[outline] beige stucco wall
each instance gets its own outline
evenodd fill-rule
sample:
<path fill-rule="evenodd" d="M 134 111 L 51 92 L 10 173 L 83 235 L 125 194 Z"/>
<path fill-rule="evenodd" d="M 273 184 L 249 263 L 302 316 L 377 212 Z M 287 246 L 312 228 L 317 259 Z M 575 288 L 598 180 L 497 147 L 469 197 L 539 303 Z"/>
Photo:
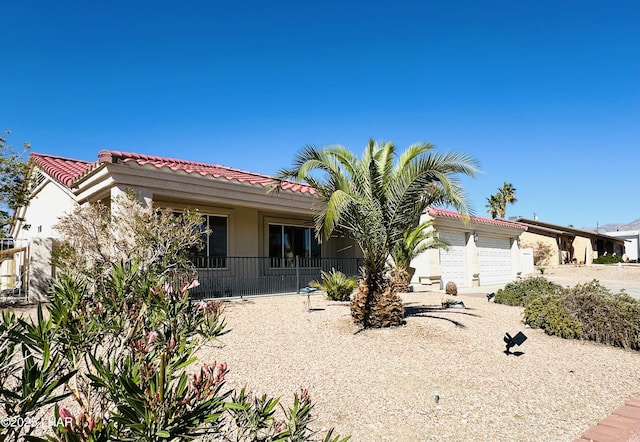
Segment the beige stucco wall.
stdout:
<path fill-rule="evenodd" d="M 545 261 L 543 262 L 536 263 L 536 265 L 556 265 L 560 264 L 560 253 L 556 238 L 535 233 L 529 232 L 523 232 L 520 237 L 520 248 L 530 248 L 534 249 L 534 254 L 539 247 L 538 242 L 549 248 L 549 253 Z"/>
<path fill-rule="evenodd" d="M 197 210 L 204 215 L 215 215 L 226 216 L 228 220 L 229 237 L 228 252 L 229 256 L 237 256 L 252 257 L 268 255 L 268 227 L 270 223 L 287 225 L 313 227 L 313 221 L 311 217 L 298 215 L 294 213 L 270 212 L 244 207 L 227 207 L 216 205 L 207 205 L 200 202 L 184 202 L 168 201 L 161 198 L 153 202 L 156 207 L 169 208 L 173 210 Z M 362 256 L 358 248 L 352 241 L 344 238 L 332 238 L 321 245 L 322 257 L 332 257 L 349 258 Z"/>
<path fill-rule="evenodd" d="M 579 263 L 588 264 L 592 264 L 594 258 L 597 258 L 597 253 L 593 249 L 591 240 L 588 238 L 576 236 L 572 244 L 574 249 L 574 256 Z"/>

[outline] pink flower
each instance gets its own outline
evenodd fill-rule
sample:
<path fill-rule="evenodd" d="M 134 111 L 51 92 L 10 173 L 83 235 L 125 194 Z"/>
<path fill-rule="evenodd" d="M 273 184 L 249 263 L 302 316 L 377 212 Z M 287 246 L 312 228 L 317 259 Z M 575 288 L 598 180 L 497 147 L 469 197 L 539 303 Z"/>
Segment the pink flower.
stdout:
<path fill-rule="evenodd" d="M 63 407 L 60 407 L 59 410 L 59 416 L 65 420 L 69 419 L 73 419 L 73 416 L 69 410 Z"/>
<path fill-rule="evenodd" d="M 148 341 L 150 344 L 154 342 L 157 338 L 158 337 L 158 333 L 154 331 L 151 331 L 148 336 Z"/>
<path fill-rule="evenodd" d="M 182 290 L 184 290 L 183 291 L 192 289 L 198 287 L 200 284 L 198 280 L 194 280 L 189 284 L 184 286 Z"/>

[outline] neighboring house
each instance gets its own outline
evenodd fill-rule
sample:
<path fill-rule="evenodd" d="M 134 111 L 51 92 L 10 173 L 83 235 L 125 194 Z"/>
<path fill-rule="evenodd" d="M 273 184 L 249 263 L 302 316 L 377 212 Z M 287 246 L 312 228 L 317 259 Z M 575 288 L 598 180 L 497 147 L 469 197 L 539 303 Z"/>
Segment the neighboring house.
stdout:
<path fill-rule="evenodd" d="M 640 250 L 640 230 L 629 230 L 625 231 L 608 231 L 604 233 L 609 236 L 624 240 L 624 247 L 620 252 L 622 257 L 632 262 L 639 262 Z"/>
<path fill-rule="evenodd" d="M 16 222 L 11 233 L 15 239 L 28 239 L 31 245 L 29 252 L 30 295 L 38 298 L 45 294 L 56 271 L 50 264 L 51 251 L 56 247 L 57 232 L 52 228 L 60 216 L 71 211 L 76 205 L 99 201 L 113 205 L 116 197 L 130 190 L 134 191 L 144 205 L 175 210 L 196 209 L 205 216 L 205 221 L 214 234 L 207 238 L 205 248 L 194 261 L 199 270 L 201 282 L 198 292 L 201 296 L 230 296 L 261 293 L 294 292 L 320 276 L 318 270 L 334 267 L 349 274 L 356 274 L 360 264 L 358 251 L 351 241 L 337 237 L 319 245 L 314 236 L 312 212 L 315 191 L 309 186 L 285 181 L 279 193 L 266 193 L 275 182 L 272 177 L 218 165 L 107 150 L 99 152 L 97 161 L 89 162 L 36 153 L 31 153 L 32 173 L 35 178 L 34 196 L 29 206 L 20 210 L 17 216 L 26 220 Z"/>
<path fill-rule="evenodd" d="M 436 284 L 441 290 L 451 280 L 459 287 L 474 287 L 505 283 L 515 280 L 522 271 L 517 238 L 526 230 L 525 226 L 508 221 L 471 216 L 465 217 L 459 213 L 440 209 L 432 209 L 422 216 L 421 221 L 433 220 L 435 229 L 441 239 L 450 245 L 445 249 L 430 249 L 413 260 L 412 265 L 415 271 L 411 282 L 418 285 Z"/>
<path fill-rule="evenodd" d="M 585 230 L 543 222 L 536 219 L 528 219 L 520 217 L 512 219 L 519 224 L 527 227 L 527 231 L 521 235 L 521 248 L 533 248 L 538 254 L 536 265 L 585 264 L 592 264 L 593 260 L 600 255 L 618 253 L 624 249 L 624 241 L 611 236 Z M 540 257 L 544 255 L 544 260 Z"/>

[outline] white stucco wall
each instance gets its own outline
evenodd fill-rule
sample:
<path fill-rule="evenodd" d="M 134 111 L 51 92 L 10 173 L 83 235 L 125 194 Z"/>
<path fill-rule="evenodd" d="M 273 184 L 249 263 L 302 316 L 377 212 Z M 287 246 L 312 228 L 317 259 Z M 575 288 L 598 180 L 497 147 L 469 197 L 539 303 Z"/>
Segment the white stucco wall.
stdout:
<path fill-rule="evenodd" d="M 76 204 L 70 192 L 57 182 L 48 179 L 36 189 L 36 193 L 25 210 L 20 214 L 25 220 L 16 224 L 16 229 L 12 233 L 18 245 L 28 245 L 28 251 L 14 255 L 17 270 L 21 271 L 28 260 L 28 277 L 28 289 L 29 297 L 32 301 L 45 299 L 56 270 L 51 265 L 51 252 L 54 247 L 55 239 L 60 237 L 53 227 L 59 220 L 61 216 L 72 211 Z M 29 224 L 29 228 L 23 227 Z"/>
<path fill-rule="evenodd" d="M 605 232 L 606 235 L 614 237 L 625 240 L 625 254 L 628 259 L 633 261 L 634 260 L 637 262 L 640 255 L 640 230 L 632 230 L 630 231 L 619 231 Z"/>
<path fill-rule="evenodd" d="M 60 235 L 52 228 L 63 214 L 70 213 L 76 204 L 69 192 L 56 182 L 49 181 L 41 187 L 31 201 L 24 214 L 25 224 L 31 225 L 28 229 L 22 228 L 18 229 L 14 236 L 17 239 L 25 239 L 29 240 L 36 237 L 43 238 L 56 238 Z"/>
<path fill-rule="evenodd" d="M 428 250 L 412 260 L 411 266 L 416 269 L 411 282 L 416 286 L 436 284 L 443 288 L 446 283 L 445 279 L 455 277 L 460 287 L 472 287 L 483 284 L 483 267 L 485 272 L 484 285 L 491 284 L 491 278 L 486 272 L 492 272 L 494 279 L 499 277 L 495 273 L 500 273 L 499 278 L 514 280 L 522 270 L 520 262 L 520 255 L 517 238 L 522 233 L 521 229 L 484 222 L 472 221 L 466 224 L 462 219 L 443 216 L 435 218 L 435 229 L 439 234 L 441 239 L 450 240 L 458 238 L 455 246 L 446 251 L 435 249 Z M 487 268 L 494 254 L 500 258 L 502 263 L 506 259 L 508 265 L 502 265 L 500 269 Z M 424 214 L 419 221 L 424 222 L 434 220 L 429 215 Z M 444 255 L 447 259 L 443 263 Z"/>

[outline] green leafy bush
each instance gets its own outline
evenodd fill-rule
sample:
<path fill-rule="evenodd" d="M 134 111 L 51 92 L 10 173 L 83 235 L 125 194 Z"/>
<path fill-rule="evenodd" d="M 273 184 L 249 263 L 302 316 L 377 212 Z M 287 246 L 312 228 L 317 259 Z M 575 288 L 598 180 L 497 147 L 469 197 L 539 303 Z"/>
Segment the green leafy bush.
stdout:
<path fill-rule="evenodd" d="M 612 293 L 596 280 L 587 283 L 576 285 L 562 300 L 563 305 L 582 325 L 582 338 L 609 345 L 640 350 L 640 301 L 631 297 L 622 291 L 616 294 Z"/>
<path fill-rule="evenodd" d="M 560 297 L 556 295 L 545 295 L 533 299 L 528 302 L 525 308 L 524 315 L 524 322 L 532 327 L 543 329 L 547 334 L 562 337 L 568 339 L 580 338 L 582 335 L 582 324 L 572 316 L 568 310 L 562 305 Z"/>
<path fill-rule="evenodd" d="M 535 277 L 509 283 L 502 289 L 498 290 L 494 299 L 495 303 L 505 304 L 515 306 L 525 306 L 529 299 L 541 296 L 551 296 L 563 294 L 565 289 L 561 286 L 550 281 L 543 277 Z"/>
<path fill-rule="evenodd" d="M 579 284 L 568 290 L 547 281 L 543 278 L 531 278 L 524 281 L 509 284 L 496 294 L 496 302 L 512 305 L 524 306 L 524 322 L 532 327 L 544 330 L 547 334 L 570 339 L 585 339 L 608 345 L 640 350 L 640 301 L 624 293 L 624 291 L 614 294 L 596 280 L 583 284 Z"/>
<path fill-rule="evenodd" d="M 356 278 L 348 277 L 343 273 L 334 269 L 329 272 L 321 271 L 322 283 L 315 281 L 311 281 L 310 285 L 326 292 L 329 299 L 336 301 L 349 301 L 353 291 L 357 286 L 357 282 Z"/>
<path fill-rule="evenodd" d="M 622 263 L 623 261 L 622 257 L 621 257 L 614 255 L 605 255 L 597 258 L 593 260 L 594 265 L 595 264 L 611 264 Z"/>

